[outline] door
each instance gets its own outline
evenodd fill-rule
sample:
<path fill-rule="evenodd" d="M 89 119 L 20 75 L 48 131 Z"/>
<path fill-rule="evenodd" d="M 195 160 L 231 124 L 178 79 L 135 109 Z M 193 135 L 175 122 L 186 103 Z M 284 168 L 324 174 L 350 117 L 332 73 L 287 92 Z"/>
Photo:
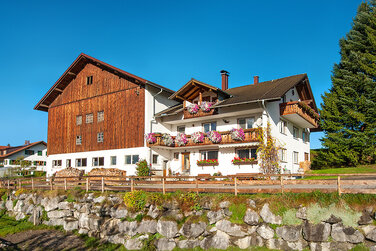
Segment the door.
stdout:
<path fill-rule="evenodd" d="M 190 170 L 190 154 L 189 152 L 187 153 L 182 153 L 182 172 L 189 172 Z"/>

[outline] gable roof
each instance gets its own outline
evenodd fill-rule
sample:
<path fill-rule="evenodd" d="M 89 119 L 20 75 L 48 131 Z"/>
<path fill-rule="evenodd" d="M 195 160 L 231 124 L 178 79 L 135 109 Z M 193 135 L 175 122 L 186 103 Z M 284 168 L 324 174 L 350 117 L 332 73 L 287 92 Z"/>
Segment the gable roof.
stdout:
<path fill-rule="evenodd" d="M 162 86 L 144 79 L 115 67 L 99 60 L 83 53 L 82 52 L 48 91 L 37 104 L 34 108 L 35 110 L 48 111 L 49 106 L 63 91 L 82 69 L 89 63 L 93 64 L 103 69 L 119 76 L 133 79 L 137 84 L 144 85 L 148 85 L 156 87 L 162 89 L 167 92 L 172 94 L 174 91 Z"/>
<path fill-rule="evenodd" d="M 220 107 L 233 105 L 245 103 L 254 102 L 264 100 L 276 100 L 281 98 L 287 91 L 296 86 L 300 86 L 308 93 L 305 95 L 309 96 L 313 103 L 314 108 L 317 112 L 317 108 L 313 96 L 312 91 L 309 84 L 307 74 L 301 74 L 278 79 L 262 82 L 228 89 L 226 92 L 230 94 L 231 97 L 222 101 L 214 106 L 212 107 Z"/>
<path fill-rule="evenodd" d="M 0 155 L 1 159 L 2 158 L 8 157 L 23 150 L 25 150 L 33 146 L 40 144 L 45 144 L 43 145 L 47 146 L 47 143 L 43 141 L 39 141 L 37 142 L 31 143 L 27 145 L 20 146 L 14 147 L 10 147 L 12 148 L 16 148 L 11 150 L 14 150 L 4 155 Z"/>
<path fill-rule="evenodd" d="M 190 81 L 189 81 L 182 87 L 177 91 L 170 96 L 169 99 L 172 99 L 180 101 L 193 99 L 197 97 L 200 90 L 204 90 L 206 91 L 211 90 L 215 92 L 220 93 L 224 96 L 226 97 L 230 97 L 230 95 L 225 91 L 217 87 L 213 86 L 192 78 Z"/>

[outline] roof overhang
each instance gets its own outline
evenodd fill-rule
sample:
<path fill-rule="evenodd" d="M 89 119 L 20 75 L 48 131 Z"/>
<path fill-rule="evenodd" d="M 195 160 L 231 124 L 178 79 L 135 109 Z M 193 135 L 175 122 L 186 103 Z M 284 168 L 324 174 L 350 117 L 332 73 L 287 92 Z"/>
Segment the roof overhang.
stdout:
<path fill-rule="evenodd" d="M 73 80 L 74 80 L 81 70 L 89 63 L 90 63 L 116 75 L 131 80 L 137 84 L 144 85 L 150 85 L 162 89 L 171 94 L 175 92 L 162 86 L 139 77 L 108 64 L 85 54 L 82 52 L 48 91 L 37 104 L 34 108 L 35 110 L 48 111 L 49 107 L 52 103 L 64 90 L 69 84 Z"/>

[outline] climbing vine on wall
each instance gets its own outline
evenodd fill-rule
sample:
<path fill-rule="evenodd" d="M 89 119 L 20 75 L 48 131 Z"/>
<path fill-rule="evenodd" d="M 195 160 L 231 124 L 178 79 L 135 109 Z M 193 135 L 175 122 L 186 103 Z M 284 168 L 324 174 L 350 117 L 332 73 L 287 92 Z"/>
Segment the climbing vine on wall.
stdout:
<path fill-rule="evenodd" d="M 264 174 L 273 174 L 280 173 L 279 158 L 278 154 L 279 148 L 276 143 L 276 139 L 272 137 L 271 132 L 271 127 L 269 122 L 268 121 L 266 129 L 262 130 L 263 131 L 259 133 L 259 140 L 260 144 L 258 150 L 259 159 L 261 160 L 260 167 L 260 171 Z"/>

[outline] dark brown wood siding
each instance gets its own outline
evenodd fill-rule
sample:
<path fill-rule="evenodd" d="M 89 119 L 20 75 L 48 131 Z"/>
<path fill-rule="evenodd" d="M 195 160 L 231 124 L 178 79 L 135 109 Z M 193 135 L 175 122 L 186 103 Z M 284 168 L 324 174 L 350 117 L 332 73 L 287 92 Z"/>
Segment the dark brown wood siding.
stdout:
<path fill-rule="evenodd" d="M 145 94 L 144 89 L 129 80 L 124 79 L 101 69 L 89 63 L 67 87 L 64 91 L 51 105 L 49 109 L 48 122 L 48 154 L 55 154 L 114 149 L 140 147 L 144 145 L 144 140 Z M 88 113 L 93 113 L 93 123 L 86 124 L 85 118 Z M 104 143 L 97 143 L 97 133 L 104 132 Z M 104 111 L 104 121 L 98 122 L 97 111 Z M 93 76 L 93 83 L 90 85 L 86 85 L 86 76 Z M 82 115 L 82 125 L 76 125 L 76 115 Z M 76 136 L 82 136 L 82 145 L 76 145 Z"/>

